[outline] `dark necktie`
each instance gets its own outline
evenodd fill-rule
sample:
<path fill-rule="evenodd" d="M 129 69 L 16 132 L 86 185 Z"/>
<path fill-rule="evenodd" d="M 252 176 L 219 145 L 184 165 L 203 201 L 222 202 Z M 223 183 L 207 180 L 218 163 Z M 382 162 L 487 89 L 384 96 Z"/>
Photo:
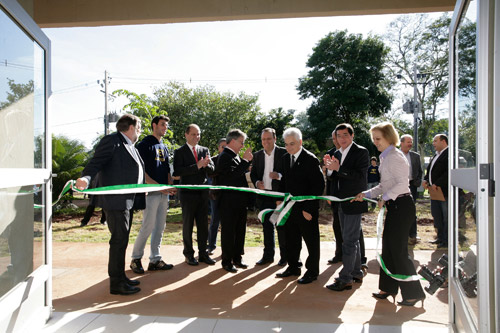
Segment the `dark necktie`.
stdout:
<path fill-rule="evenodd" d="M 196 162 L 197 164 L 198 160 L 198 157 L 195 147 L 193 147 L 193 151 Z"/>
<path fill-rule="evenodd" d="M 293 155 L 292 154 L 291 163 L 290 167 L 292 168 L 295 162 L 295 156 Z"/>

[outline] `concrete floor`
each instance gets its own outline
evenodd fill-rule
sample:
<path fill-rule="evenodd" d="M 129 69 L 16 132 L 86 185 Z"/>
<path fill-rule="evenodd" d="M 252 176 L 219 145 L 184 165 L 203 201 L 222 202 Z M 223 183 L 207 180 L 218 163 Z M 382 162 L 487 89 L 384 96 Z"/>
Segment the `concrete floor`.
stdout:
<path fill-rule="evenodd" d="M 261 267 L 254 264 L 262 256 L 262 248 L 245 248 L 244 260 L 250 267 L 235 274 L 228 273 L 220 267 L 220 249 L 215 250 L 214 258 L 219 260 L 215 266 L 206 265 L 190 266 L 183 262 L 182 246 L 163 246 L 161 251 L 165 261 L 176 265 L 172 270 L 136 275 L 128 269 L 126 273 L 130 277 L 141 281 L 141 292 L 130 296 L 110 295 L 107 274 L 108 244 L 70 243 L 53 243 L 53 304 L 55 312 L 52 320 L 46 325 L 46 331 L 71 332 L 102 331 L 115 330 L 121 332 L 143 332 L 158 328 L 165 329 L 170 332 L 231 332 L 248 330 L 254 332 L 303 332 L 307 330 L 332 332 L 411 332 L 423 329 L 439 332 L 447 332 L 448 312 L 448 289 L 441 289 L 434 295 L 427 295 L 424 306 L 402 307 L 388 300 L 376 301 L 370 294 L 378 290 L 378 264 L 375 259 L 374 239 L 366 239 L 369 270 L 362 284 L 355 286 L 351 291 L 334 292 L 325 288 L 340 271 L 341 265 L 327 265 L 327 260 L 333 256 L 335 246 L 331 243 L 321 243 L 320 275 L 318 280 L 308 285 L 298 285 L 295 277 L 280 279 L 275 278 L 275 274 L 283 270 L 276 263 Z M 417 265 L 436 263 L 443 251 L 418 251 L 413 254 Z M 306 260 L 307 252 L 305 245 L 302 252 L 302 261 Z M 127 269 L 130 262 L 131 245 L 127 253 Z M 143 260 L 143 266 L 147 267 L 148 259 Z M 399 294 L 395 300 L 402 300 Z M 150 254 L 146 249 L 145 258 Z"/>

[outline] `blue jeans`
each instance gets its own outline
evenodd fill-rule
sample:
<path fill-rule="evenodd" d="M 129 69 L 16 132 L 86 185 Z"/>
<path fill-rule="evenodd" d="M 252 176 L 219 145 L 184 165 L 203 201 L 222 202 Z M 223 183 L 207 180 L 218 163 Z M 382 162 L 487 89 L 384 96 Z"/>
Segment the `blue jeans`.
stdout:
<path fill-rule="evenodd" d="M 434 225 L 437 230 L 437 238 L 443 243 L 447 246 L 448 240 L 448 206 L 447 197 L 445 201 L 431 200 L 431 213 L 434 219 Z"/>
<path fill-rule="evenodd" d="M 169 196 L 159 192 L 151 192 L 146 197 L 146 208 L 144 211 L 143 219 L 141 228 L 135 242 L 132 254 L 132 259 L 140 259 L 143 257 L 146 244 L 148 238 L 151 234 L 151 251 L 149 259 L 151 263 L 155 263 L 161 260 L 160 248 L 162 237 L 166 224 L 166 220 L 169 204 Z"/>
<path fill-rule="evenodd" d="M 350 283 L 353 281 L 353 277 L 360 278 L 364 277 L 361 268 L 361 264 L 360 245 L 359 241 L 361 229 L 361 214 L 349 215 L 343 213 L 341 206 L 339 206 L 339 215 L 342 232 L 343 243 L 342 248 L 343 253 L 342 257 L 343 267 L 339 274 L 339 280 L 346 283 Z"/>

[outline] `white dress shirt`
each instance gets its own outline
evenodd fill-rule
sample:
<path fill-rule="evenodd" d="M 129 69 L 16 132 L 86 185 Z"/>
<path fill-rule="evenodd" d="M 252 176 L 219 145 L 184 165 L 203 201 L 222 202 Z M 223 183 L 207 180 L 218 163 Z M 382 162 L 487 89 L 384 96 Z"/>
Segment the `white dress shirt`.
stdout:
<path fill-rule="evenodd" d="M 264 151 L 264 169 L 263 178 L 264 188 L 268 190 L 272 190 L 272 180 L 269 175 L 273 171 L 274 167 L 274 166 L 275 147 L 273 149 L 270 155 L 269 155 Z"/>
<path fill-rule="evenodd" d="M 125 139 L 127 143 L 126 149 L 127 149 L 134 159 L 138 165 L 139 169 L 138 181 L 136 182 L 139 184 L 143 184 L 144 180 L 143 176 L 144 172 L 142 165 L 140 162 L 140 158 L 138 153 L 133 143 L 126 135 L 121 132 L 120 133 Z"/>
<path fill-rule="evenodd" d="M 382 199 L 386 201 L 390 200 L 394 200 L 400 195 L 410 193 L 409 188 L 409 182 L 408 175 L 409 167 L 408 162 L 403 153 L 392 145 L 383 151 L 380 157 L 380 164 L 379 168 L 380 176 L 380 181 L 379 185 L 369 190 L 363 192 L 367 198 L 375 198 L 382 194 Z"/>

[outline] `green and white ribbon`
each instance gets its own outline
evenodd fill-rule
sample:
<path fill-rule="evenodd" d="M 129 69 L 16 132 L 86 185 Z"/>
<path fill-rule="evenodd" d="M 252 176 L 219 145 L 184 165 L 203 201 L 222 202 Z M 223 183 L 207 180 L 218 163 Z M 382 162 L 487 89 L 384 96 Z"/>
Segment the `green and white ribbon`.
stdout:
<path fill-rule="evenodd" d="M 382 237 L 383 228 L 383 224 L 385 209 L 386 209 L 384 205 L 380 210 L 377 219 L 377 223 L 376 227 L 377 233 L 376 258 L 385 274 L 394 279 L 398 281 L 406 282 L 413 281 L 417 281 L 421 278 L 417 275 L 411 275 L 411 276 L 400 274 L 394 274 L 389 271 L 386 266 L 379 251 L 380 242 Z"/>

